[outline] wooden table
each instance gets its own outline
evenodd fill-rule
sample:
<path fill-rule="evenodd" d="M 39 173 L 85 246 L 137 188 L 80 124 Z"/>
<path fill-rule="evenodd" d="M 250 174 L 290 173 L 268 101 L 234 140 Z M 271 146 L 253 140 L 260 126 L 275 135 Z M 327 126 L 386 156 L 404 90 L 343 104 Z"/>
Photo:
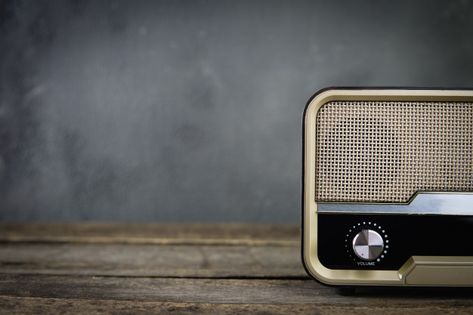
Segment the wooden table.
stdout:
<path fill-rule="evenodd" d="M 347 314 L 473 314 L 473 291 L 469 289 L 361 289 L 353 296 L 342 295 L 337 289 L 322 285 L 308 278 L 300 262 L 299 227 L 291 225 L 249 225 L 227 224 L 209 225 L 161 224 L 134 225 L 120 224 L 0 224 L 0 313 L 8 314 L 17 313 L 139 313 L 190 314 L 198 313 L 239 314 L 249 312 L 263 314 Z"/>

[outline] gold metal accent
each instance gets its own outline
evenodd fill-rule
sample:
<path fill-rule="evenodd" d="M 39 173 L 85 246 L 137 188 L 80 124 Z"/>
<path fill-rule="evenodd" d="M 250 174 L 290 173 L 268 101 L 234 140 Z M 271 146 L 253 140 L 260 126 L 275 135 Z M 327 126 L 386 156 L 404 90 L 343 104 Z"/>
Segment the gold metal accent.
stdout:
<path fill-rule="evenodd" d="M 390 285 L 399 286 L 404 285 L 429 286 L 456 285 L 473 286 L 473 277 L 465 277 L 463 281 L 459 276 L 454 275 L 458 272 L 469 275 L 473 274 L 473 257 L 413 257 L 400 270 L 349 270 L 329 269 L 322 265 L 317 255 L 317 205 L 315 196 L 316 170 L 316 121 L 317 113 L 322 106 L 328 102 L 335 101 L 376 101 L 439 102 L 473 102 L 473 92 L 458 90 L 400 90 L 381 89 L 373 90 L 368 89 L 352 90 L 335 89 L 324 91 L 314 97 L 307 107 L 304 119 L 304 131 L 305 135 L 304 144 L 305 149 L 304 153 L 303 234 L 302 255 L 304 264 L 309 273 L 318 280 L 326 284 L 343 285 Z M 442 276 L 438 276 L 438 271 L 442 272 Z M 434 262 L 433 266 L 429 261 Z"/>
<path fill-rule="evenodd" d="M 413 256 L 400 268 L 399 272 L 402 276 L 403 284 L 408 285 L 439 286 L 473 286 L 473 261 L 472 257 L 456 257 L 434 256 Z"/>

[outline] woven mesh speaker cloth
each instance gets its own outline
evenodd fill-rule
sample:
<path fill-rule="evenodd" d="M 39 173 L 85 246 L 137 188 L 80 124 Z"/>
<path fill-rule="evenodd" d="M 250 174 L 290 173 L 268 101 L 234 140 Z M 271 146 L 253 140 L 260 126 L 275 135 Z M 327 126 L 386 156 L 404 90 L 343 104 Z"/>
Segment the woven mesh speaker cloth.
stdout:
<path fill-rule="evenodd" d="M 367 102 L 342 101 L 328 103 L 322 106 L 317 115 L 316 166 L 316 201 L 337 202 L 379 202 L 400 203 L 407 202 L 418 191 L 473 191 L 473 103 L 435 102 Z"/>

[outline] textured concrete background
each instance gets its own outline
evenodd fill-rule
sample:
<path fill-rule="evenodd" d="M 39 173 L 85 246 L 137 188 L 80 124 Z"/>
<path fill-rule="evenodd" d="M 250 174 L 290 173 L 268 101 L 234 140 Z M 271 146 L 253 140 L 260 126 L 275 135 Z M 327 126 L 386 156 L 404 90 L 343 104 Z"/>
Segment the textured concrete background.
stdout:
<path fill-rule="evenodd" d="M 473 87 L 473 1 L 250 1 L 76 1 L 0 1 L 0 221 L 49 221 L 96 220 L 119 221 L 209 221 L 298 222 L 300 210 L 301 140 L 301 115 L 307 99 L 318 89 L 331 85 Z"/>

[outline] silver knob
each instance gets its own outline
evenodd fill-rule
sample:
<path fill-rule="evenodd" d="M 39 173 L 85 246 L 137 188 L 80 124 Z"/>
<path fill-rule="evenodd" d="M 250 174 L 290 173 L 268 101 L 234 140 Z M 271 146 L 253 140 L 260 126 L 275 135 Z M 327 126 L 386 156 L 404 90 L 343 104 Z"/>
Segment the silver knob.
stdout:
<path fill-rule="evenodd" d="M 371 261 L 375 260 L 382 254 L 384 247 L 384 243 L 383 239 L 380 234 L 373 230 L 367 229 L 362 229 L 353 239 L 353 244 L 352 242 L 354 252 L 358 258 L 367 261 Z"/>

